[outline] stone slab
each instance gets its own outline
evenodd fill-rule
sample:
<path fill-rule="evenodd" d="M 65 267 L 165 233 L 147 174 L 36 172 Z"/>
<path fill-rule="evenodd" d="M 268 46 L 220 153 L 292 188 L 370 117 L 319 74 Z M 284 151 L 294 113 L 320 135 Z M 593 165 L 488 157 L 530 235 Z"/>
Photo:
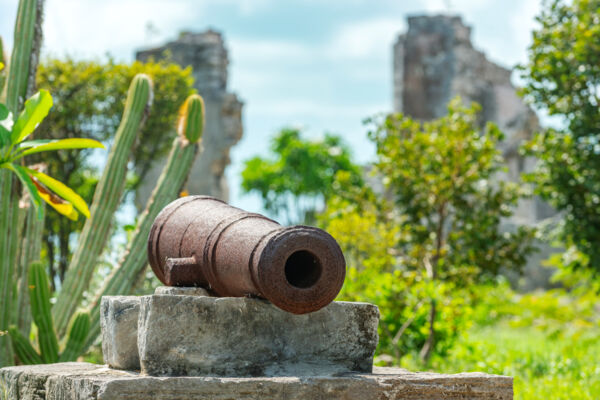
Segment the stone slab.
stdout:
<path fill-rule="evenodd" d="M 101 315 L 102 349 L 104 362 L 114 368 L 123 369 L 136 370 L 140 369 L 137 341 L 137 332 L 140 303 L 140 297 L 136 296 L 103 296 L 101 303 Z"/>
<path fill-rule="evenodd" d="M 9 398 L 17 400 L 107 400 L 120 399 L 137 400 L 146 399 L 179 400 L 209 399 L 218 400 L 242 400 L 275 399 L 298 400 L 302 399 L 321 400 L 327 399 L 362 400 L 386 399 L 391 400 L 419 399 L 426 400 L 440 399 L 451 400 L 508 400 L 513 398 L 513 381 L 512 377 L 473 373 L 464 373 L 451 375 L 431 373 L 412 373 L 402 369 L 375 367 L 372 374 L 348 373 L 340 376 L 231 378 L 219 377 L 154 377 L 141 375 L 137 373 L 110 369 L 106 366 L 83 363 L 60 363 L 46 365 L 11 367 L 0 369 L 0 388 L 4 388 Z"/>
<path fill-rule="evenodd" d="M 314 313 L 295 315 L 281 310 L 264 300 L 252 298 L 153 295 L 141 297 L 138 331 L 138 348 L 142 372 L 149 375 L 162 376 L 192 376 L 209 375 L 232 376 L 303 376 L 333 374 L 350 371 L 371 372 L 373 356 L 378 341 L 377 328 L 380 313 L 375 305 L 363 303 L 334 302 Z"/>
<path fill-rule="evenodd" d="M 155 289 L 154 294 L 171 295 L 180 295 L 203 296 L 211 296 L 206 289 L 199 287 L 178 287 L 164 286 L 160 286 Z"/>

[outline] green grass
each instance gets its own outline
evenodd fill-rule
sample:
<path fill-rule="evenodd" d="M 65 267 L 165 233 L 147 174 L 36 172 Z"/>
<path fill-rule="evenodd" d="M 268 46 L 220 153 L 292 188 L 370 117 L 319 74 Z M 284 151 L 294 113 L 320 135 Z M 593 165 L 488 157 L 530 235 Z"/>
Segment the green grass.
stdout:
<path fill-rule="evenodd" d="M 598 297 L 593 294 L 574 296 L 561 291 L 548 291 L 525 295 L 516 295 L 503 306 L 502 316 L 495 320 L 479 321 L 458 340 L 446 356 L 433 358 L 429 367 L 424 369 L 412 356 L 403 357 L 401 366 L 413 370 L 429 370 L 448 373 L 477 371 L 514 377 L 514 398 L 531 400 L 580 399 L 600 400 L 600 325 L 598 321 Z M 483 305 L 488 312 L 501 308 L 496 305 L 492 307 Z"/>

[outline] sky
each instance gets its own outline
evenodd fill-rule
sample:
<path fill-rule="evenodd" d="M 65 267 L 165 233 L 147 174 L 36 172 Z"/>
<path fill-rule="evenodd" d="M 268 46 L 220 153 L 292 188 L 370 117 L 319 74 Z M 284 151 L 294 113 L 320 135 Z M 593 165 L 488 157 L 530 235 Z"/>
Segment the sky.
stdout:
<path fill-rule="evenodd" d="M 316 138 L 327 132 L 340 134 L 351 146 L 357 162 L 367 162 L 374 157 L 374 149 L 367 139 L 363 118 L 392 109 L 392 46 L 398 34 L 405 32 L 407 16 L 421 14 L 458 14 L 472 29 L 472 40 L 476 48 L 484 51 L 491 60 L 507 67 L 526 61 L 526 51 L 542 0 L 285 0 L 46 0 L 43 55 L 61 57 L 67 55 L 79 59 L 101 59 L 109 54 L 121 62 L 133 61 L 135 50 L 163 44 L 176 38 L 181 31 L 201 31 L 211 28 L 223 33 L 229 53 L 229 90 L 235 92 L 245 104 L 243 112 L 244 137 L 231 152 L 232 165 L 227 170 L 231 204 L 253 211 L 261 211 L 259 197 L 240 193 L 240 174 L 245 160 L 255 155 L 266 155 L 271 137 L 284 126 L 302 126 L 307 137 Z M 7 46 L 11 47 L 17 0 L 0 0 L 0 33 Z"/>

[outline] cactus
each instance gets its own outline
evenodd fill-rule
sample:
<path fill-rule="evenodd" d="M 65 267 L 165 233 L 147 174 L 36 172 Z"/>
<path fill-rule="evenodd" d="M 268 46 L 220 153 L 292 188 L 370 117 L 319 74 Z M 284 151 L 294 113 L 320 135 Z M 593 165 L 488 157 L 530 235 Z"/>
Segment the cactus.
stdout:
<path fill-rule="evenodd" d="M 121 295 L 130 293 L 138 277 L 143 271 L 147 264 L 146 247 L 151 225 L 158 214 L 168 203 L 175 199 L 183 186 L 197 154 L 200 140 L 204 129 L 204 101 L 199 95 L 190 95 L 181 108 L 177 128 L 178 134 L 173 143 L 167 162 L 162 171 L 160 177 L 144 210 L 140 216 L 133 236 L 118 267 L 114 269 L 104 285 L 96 295 L 91 305 L 91 326 L 85 348 L 89 347 L 100 333 L 99 312 L 101 297 L 105 295 Z"/>
<path fill-rule="evenodd" d="M 5 74 L 6 66 L 6 62 L 5 58 L 3 41 L 1 37 L 0 38 L 0 93 L 2 93 L 4 86 L 4 84 L 6 79 Z"/>
<path fill-rule="evenodd" d="M 18 206 L 19 196 L 14 175 L 11 171 L 4 169 L 0 171 L 0 231 L 5 238 L 0 243 L 0 297 L 2 304 L 0 308 L 0 366 L 12 364 L 13 355 L 11 344 L 6 335 L 1 334 L 7 330 L 12 318 L 11 312 L 14 297 L 13 282 L 18 278 L 16 272 L 16 255 L 20 237 L 16 229 L 18 220 Z M 18 114 L 21 105 L 29 90 L 36 72 L 30 60 L 34 57 L 35 49 L 39 49 L 39 43 L 34 42 L 41 40 L 41 35 L 36 35 L 36 25 L 40 23 L 43 4 L 43 0 L 20 0 L 15 25 L 13 48 L 4 86 L 0 97 L 14 117 Z M 41 32 L 39 25 L 37 31 Z M 4 144 L 0 142 L 0 147 Z"/>
<path fill-rule="evenodd" d="M 38 219 L 38 213 L 34 206 L 27 199 L 28 195 L 25 195 L 21 202 L 24 206 L 25 219 L 24 224 L 23 238 L 21 244 L 20 254 L 18 258 L 19 263 L 18 266 L 19 270 L 17 275 L 19 276 L 17 294 L 16 309 L 20 311 L 13 315 L 13 322 L 24 335 L 28 335 L 31 325 L 31 317 L 28 290 L 28 269 L 31 263 L 39 258 L 41 247 L 44 222 L 43 217 Z M 43 207 L 41 212 L 44 213 Z"/>
<path fill-rule="evenodd" d="M 64 350 L 58 360 L 60 362 L 75 361 L 82 351 L 86 337 L 90 328 L 90 317 L 88 312 L 84 311 L 77 311 L 73 318 Z"/>
<path fill-rule="evenodd" d="M 42 264 L 34 261 L 29 268 L 29 291 L 32 315 L 38 330 L 38 345 L 41 353 L 39 355 L 26 338 L 15 325 L 11 325 L 8 330 L 12 345 L 20 361 L 25 364 L 52 363 L 59 361 L 74 361 L 80 353 L 85 339 L 88 333 L 90 324 L 89 312 L 77 312 L 72 321 L 64 350 L 59 356 L 59 343 L 54 328 L 51 311 L 49 284 L 47 275 Z"/>
<path fill-rule="evenodd" d="M 47 363 L 55 362 L 58 358 L 58 343 L 54 329 L 51 312 L 49 280 L 42 264 L 38 262 L 31 263 L 29 271 L 29 284 L 30 304 L 33 319 L 38 328 L 38 341 L 42 360 Z"/>
<path fill-rule="evenodd" d="M 122 120 L 115 137 L 104 172 L 95 192 L 91 210 L 91 217 L 87 220 L 79 239 L 78 246 L 69 265 L 62 287 L 53 310 L 57 332 L 62 335 L 66 330 L 69 319 L 83 298 L 83 294 L 91 279 L 95 268 L 97 259 L 103 251 L 109 236 L 111 223 L 114 213 L 119 205 L 126 181 L 127 163 L 138 131 L 151 103 L 152 96 L 151 79 L 145 75 L 139 74 L 134 79 L 130 87 Z"/>

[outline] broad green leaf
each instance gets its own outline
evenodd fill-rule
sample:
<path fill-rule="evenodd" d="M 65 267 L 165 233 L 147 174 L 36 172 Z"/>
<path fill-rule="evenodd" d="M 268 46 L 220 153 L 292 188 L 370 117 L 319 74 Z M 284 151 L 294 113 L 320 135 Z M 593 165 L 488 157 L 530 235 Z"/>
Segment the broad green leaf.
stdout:
<path fill-rule="evenodd" d="M 11 143 L 14 145 L 20 142 L 33 132 L 34 130 L 39 124 L 45 118 L 53 104 L 52 98 L 50 94 L 47 90 L 42 90 L 25 102 L 24 110 L 22 111 L 13 127 L 11 137 Z"/>
<path fill-rule="evenodd" d="M 27 168 L 27 171 L 49 189 L 51 190 L 63 199 L 70 203 L 79 211 L 88 218 L 91 216 L 87 205 L 83 199 L 78 194 L 68 187 L 59 181 L 41 172 Z"/>
<path fill-rule="evenodd" d="M 43 218 L 43 210 L 41 209 L 42 199 L 38 190 L 38 189 L 30 177 L 26 168 L 21 166 L 10 163 L 6 163 L 6 168 L 10 169 L 16 174 L 23 184 L 27 189 L 30 195 L 34 205 L 36 207 L 38 220 Z"/>
<path fill-rule="evenodd" d="M 7 107 L 3 104 L 0 103 L 0 121 L 2 121 L 8 118 L 10 114 L 10 112 Z"/>
<path fill-rule="evenodd" d="M 40 145 L 49 143 L 55 140 L 51 139 L 38 139 L 40 140 L 36 140 L 24 141 L 22 142 L 17 145 L 18 149 L 22 150 L 22 149 L 34 147 Z"/>
<path fill-rule="evenodd" d="M 98 148 L 104 148 L 103 144 L 95 140 L 89 139 L 72 138 L 74 139 L 64 139 L 56 140 L 31 146 L 28 145 L 28 142 L 23 142 L 21 147 L 28 147 L 28 149 L 19 154 L 16 158 L 23 157 L 27 155 L 41 152 L 50 151 L 69 149 Z"/>
<path fill-rule="evenodd" d="M 10 131 L 5 128 L 4 126 L 0 125 L 0 148 L 2 148 L 10 144 Z"/>

